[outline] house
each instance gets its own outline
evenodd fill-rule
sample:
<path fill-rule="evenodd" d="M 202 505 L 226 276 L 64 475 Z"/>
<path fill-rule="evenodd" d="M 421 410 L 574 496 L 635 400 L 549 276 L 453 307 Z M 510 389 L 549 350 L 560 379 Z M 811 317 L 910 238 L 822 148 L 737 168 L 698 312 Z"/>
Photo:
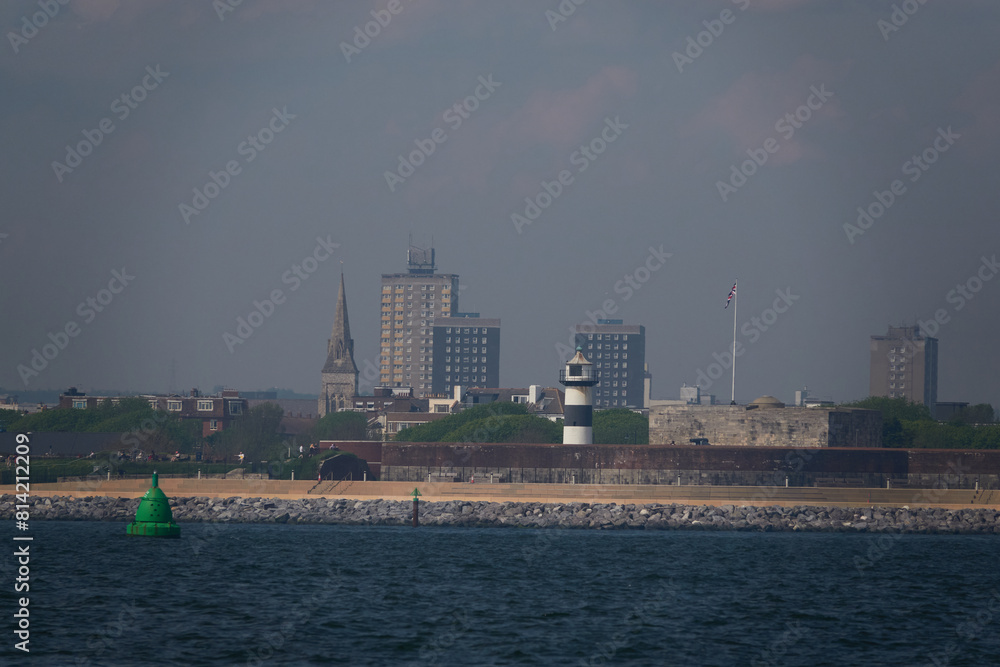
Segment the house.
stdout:
<path fill-rule="evenodd" d="M 107 399 L 116 404 L 123 398 L 140 398 L 146 400 L 152 408 L 176 415 L 181 419 L 198 420 L 202 423 L 202 436 L 205 437 L 229 427 L 234 421 L 241 418 L 248 410 L 247 399 L 241 398 L 236 390 L 225 390 L 214 396 L 204 396 L 196 389 L 192 389 L 189 396 L 182 396 L 177 394 L 165 395 L 115 396 L 90 396 L 78 391 L 76 387 L 70 387 L 68 391 L 60 396 L 58 408 L 75 409 L 94 409 Z"/>

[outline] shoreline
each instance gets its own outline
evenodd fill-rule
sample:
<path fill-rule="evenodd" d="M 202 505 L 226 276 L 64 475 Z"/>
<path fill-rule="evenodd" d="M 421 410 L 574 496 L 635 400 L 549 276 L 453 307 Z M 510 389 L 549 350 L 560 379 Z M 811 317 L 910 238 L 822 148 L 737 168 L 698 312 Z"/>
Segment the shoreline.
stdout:
<path fill-rule="evenodd" d="M 552 504 L 597 503 L 625 505 L 680 504 L 695 506 L 803 506 L 851 508 L 877 506 L 898 508 L 911 507 L 956 509 L 985 507 L 1000 510 L 1000 491 L 965 489 L 902 489 L 831 487 L 718 486 L 702 485 L 680 486 L 667 485 L 503 484 L 475 483 L 346 481 L 180 478 L 160 477 L 159 486 L 169 498 L 207 497 L 211 498 L 338 499 L 411 501 L 415 489 L 423 501 L 507 502 Z M 150 479 L 92 480 L 31 485 L 31 497 L 80 497 L 139 498 L 149 489 Z M 0 486 L 0 495 L 16 493 L 14 486 Z"/>
<path fill-rule="evenodd" d="M 420 526 L 509 527 L 544 529 L 713 530 L 756 532 L 807 532 L 1000 535 L 1000 510 L 981 506 L 951 510 L 943 507 L 901 508 L 875 506 L 860 508 L 802 505 L 692 505 L 680 503 L 558 503 L 453 500 L 419 503 Z M 252 523 L 410 526 L 413 501 L 380 499 L 228 497 L 193 496 L 172 498 L 170 504 L 176 523 Z M 139 498 L 114 498 L 106 496 L 72 497 L 55 495 L 29 498 L 31 520 L 110 521 L 127 523 L 134 518 Z M 13 520 L 16 500 L 10 493 L 0 497 L 0 519 Z"/>

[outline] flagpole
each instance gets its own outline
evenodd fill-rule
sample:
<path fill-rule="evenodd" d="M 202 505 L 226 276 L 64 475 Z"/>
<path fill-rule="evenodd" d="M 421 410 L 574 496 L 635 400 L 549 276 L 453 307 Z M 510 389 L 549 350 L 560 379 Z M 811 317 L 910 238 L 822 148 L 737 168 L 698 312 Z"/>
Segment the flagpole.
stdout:
<path fill-rule="evenodd" d="M 732 382 L 731 405 L 735 405 L 735 378 L 736 356 L 736 342 L 737 320 L 738 296 L 738 280 L 734 282 L 734 328 L 732 354 L 732 365 L 733 367 Z"/>

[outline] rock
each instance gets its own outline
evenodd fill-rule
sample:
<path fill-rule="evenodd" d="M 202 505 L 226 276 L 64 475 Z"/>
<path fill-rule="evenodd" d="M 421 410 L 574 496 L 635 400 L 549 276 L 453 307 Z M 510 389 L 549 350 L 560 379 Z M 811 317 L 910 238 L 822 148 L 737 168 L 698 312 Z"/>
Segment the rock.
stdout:
<path fill-rule="evenodd" d="M 572 503 L 561 505 L 537 503 L 448 501 L 422 503 L 421 518 L 428 525 L 477 526 L 510 526 L 554 528 L 717 530 L 865 532 L 934 534 L 947 533 L 974 534 L 1000 534 L 1000 512 L 979 507 L 953 511 L 940 509 L 880 508 L 849 509 L 803 506 L 790 508 L 723 505 L 719 507 L 700 506 Z M 170 499 L 175 519 L 180 522 L 387 525 L 407 525 L 410 520 L 410 501 L 323 499 L 296 499 L 183 497 Z M 139 500 L 98 497 L 78 497 L 31 498 L 32 518 L 39 520 L 95 520 L 128 522 L 135 513 Z M 0 496 L 0 519 L 13 519 L 16 509 L 13 494 Z"/>

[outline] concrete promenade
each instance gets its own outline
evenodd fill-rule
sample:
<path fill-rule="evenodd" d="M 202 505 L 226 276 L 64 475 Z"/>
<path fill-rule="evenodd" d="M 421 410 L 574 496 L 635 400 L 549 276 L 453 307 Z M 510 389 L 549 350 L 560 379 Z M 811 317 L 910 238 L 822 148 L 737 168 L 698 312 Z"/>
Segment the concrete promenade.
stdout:
<path fill-rule="evenodd" d="M 325 498 L 410 500 L 415 487 L 420 491 L 422 501 L 448 501 L 455 500 L 496 502 L 653 504 L 787 506 L 865 507 L 871 505 L 886 507 L 938 507 L 952 509 L 987 507 L 1000 510 L 1000 491 L 959 489 L 884 489 L 805 487 L 766 487 L 634 485 L 439 483 L 340 481 L 336 482 L 222 479 L 160 478 L 159 486 L 168 497 L 259 497 L 284 499 Z M 31 495 L 36 497 L 67 496 L 79 497 L 96 496 L 127 498 L 141 497 L 149 487 L 149 479 L 32 484 Z M 0 486 L 0 494 L 15 494 L 14 486 Z"/>

